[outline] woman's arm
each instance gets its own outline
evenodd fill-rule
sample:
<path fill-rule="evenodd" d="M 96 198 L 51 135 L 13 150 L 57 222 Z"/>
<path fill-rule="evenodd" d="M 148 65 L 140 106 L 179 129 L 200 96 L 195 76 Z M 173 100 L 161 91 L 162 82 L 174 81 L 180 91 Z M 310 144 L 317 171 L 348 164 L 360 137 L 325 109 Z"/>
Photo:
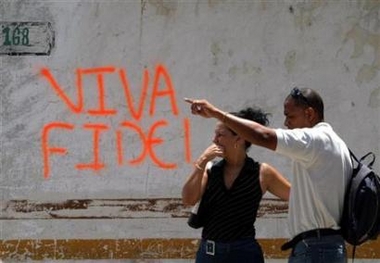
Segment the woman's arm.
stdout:
<path fill-rule="evenodd" d="M 199 201 L 205 190 L 207 183 L 208 178 L 206 169 L 209 162 L 210 161 L 217 157 L 223 157 L 223 150 L 218 146 L 212 143 L 200 156 L 196 162 L 194 163 L 194 167 L 193 171 L 188 178 L 184 185 L 182 189 L 182 201 L 184 205 L 195 205 Z"/>
<path fill-rule="evenodd" d="M 266 191 L 268 191 L 283 200 L 289 201 L 291 184 L 290 183 L 282 174 L 273 167 L 266 163 L 262 163 L 260 166 L 260 181 L 263 194 L 264 195 Z"/>
<path fill-rule="evenodd" d="M 182 189 L 182 201 L 184 205 L 194 205 L 199 201 L 205 190 L 205 188 L 207 184 L 208 176 L 207 178 L 207 173 L 205 167 L 207 165 L 201 166 L 201 164 L 195 163 L 194 167 L 195 167 L 193 171 L 188 178 Z"/>

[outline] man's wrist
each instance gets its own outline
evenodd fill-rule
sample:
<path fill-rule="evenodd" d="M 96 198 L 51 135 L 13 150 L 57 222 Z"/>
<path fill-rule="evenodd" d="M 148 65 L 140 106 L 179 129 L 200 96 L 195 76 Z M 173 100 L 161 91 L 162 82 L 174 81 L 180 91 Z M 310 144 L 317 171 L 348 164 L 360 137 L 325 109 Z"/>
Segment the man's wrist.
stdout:
<path fill-rule="evenodd" d="M 226 122 L 228 118 L 229 113 L 227 112 L 223 112 L 222 123 L 226 123 Z"/>

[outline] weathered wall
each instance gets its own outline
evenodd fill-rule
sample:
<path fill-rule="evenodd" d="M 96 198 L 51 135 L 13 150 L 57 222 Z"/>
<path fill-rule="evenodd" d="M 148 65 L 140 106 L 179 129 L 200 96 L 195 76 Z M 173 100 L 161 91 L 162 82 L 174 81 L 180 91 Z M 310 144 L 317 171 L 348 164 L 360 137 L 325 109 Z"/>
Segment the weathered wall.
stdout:
<path fill-rule="evenodd" d="M 1 140 L 1 258 L 23 260 L 82 259 L 192 259 L 200 233 L 187 227 L 186 220 L 189 209 L 181 206 L 180 191 L 195 158 L 211 141 L 214 121 L 191 117 L 188 107 L 183 101 L 184 97 L 207 98 L 227 110 L 236 110 L 249 105 L 257 105 L 272 113 L 271 126 L 283 127 L 282 101 L 294 85 L 309 86 L 319 91 L 325 100 L 326 118 L 357 154 L 361 155 L 370 150 L 379 156 L 380 126 L 380 38 L 379 1 L 258 1 L 200 0 L 164 1 L 160 0 L 90 1 L 0 1 L 1 40 L 0 44 Z M 288 255 L 279 251 L 280 244 L 287 238 L 286 223 L 286 204 L 266 196 L 257 221 L 258 237 L 264 248 L 267 258 L 284 258 Z M 271 163 L 291 179 L 288 160 L 262 148 L 253 148 L 250 154 L 259 160 Z M 373 242 L 358 250 L 357 257 L 379 259 L 380 242 Z M 378 161 L 374 168 L 380 172 Z"/>

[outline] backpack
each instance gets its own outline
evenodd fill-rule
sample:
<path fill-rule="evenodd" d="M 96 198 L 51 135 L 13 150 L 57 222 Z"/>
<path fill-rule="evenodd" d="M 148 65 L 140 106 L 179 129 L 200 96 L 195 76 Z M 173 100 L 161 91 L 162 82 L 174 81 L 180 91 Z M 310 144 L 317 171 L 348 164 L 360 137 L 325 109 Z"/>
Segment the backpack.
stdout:
<path fill-rule="evenodd" d="M 342 235 L 347 243 L 353 245 L 353 259 L 355 252 L 355 247 L 371 239 L 376 239 L 380 233 L 380 178 L 372 169 L 375 159 L 375 155 L 371 152 L 368 153 L 359 160 L 350 150 L 351 159 L 353 163 L 353 172 L 346 190 L 344 202 L 343 214 L 341 221 L 341 229 Z M 372 159 L 367 166 L 363 160 L 372 155 Z M 358 164 L 354 166 L 354 160 Z"/>

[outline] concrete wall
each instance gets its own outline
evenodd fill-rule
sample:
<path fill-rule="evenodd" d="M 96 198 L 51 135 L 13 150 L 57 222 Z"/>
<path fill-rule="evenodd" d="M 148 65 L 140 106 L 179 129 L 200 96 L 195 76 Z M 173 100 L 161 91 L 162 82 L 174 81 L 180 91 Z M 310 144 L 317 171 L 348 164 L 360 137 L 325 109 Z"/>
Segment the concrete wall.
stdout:
<path fill-rule="evenodd" d="M 200 0 L 164 1 L 160 0 L 90 1 L 0 1 L 1 39 L 0 45 L 1 139 L 1 257 L 5 260 L 32 260 L 127 259 L 138 262 L 161 262 L 193 259 L 200 233 L 186 226 L 189 208 L 181 206 L 180 191 L 194 160 L 210 142 L 215 121 L 192 117 L 183 97 L 207 98 L 226 110 L 235 110 L 255 104 L 272 113 L 271 126 L 283 127 L 282 102 L 293 86 L 309 86 L 321 92 L 326 106 L 326 119 L 359 156 L 371 151 L 380 156 L 380 37 L 379 2 L 367 0 L 349 1 L 260 1 Z M 279 246 L 288 237 L 286 222 L 287 204 L 265 195 L 257 223 L 258 236 L 268 259 L 276 258 L 283 263 L 288 254 L 279 251 Z M 258 160 L 271 163 L 291 179 L 288 160 L 264 149 L 254 147 L 249 154 Z M 357 258 L 379 260 L 380 244 L 377 240 L 357 250 Z M 376 162 L 375 169 L 380 172 L 380 162 Z"/>

